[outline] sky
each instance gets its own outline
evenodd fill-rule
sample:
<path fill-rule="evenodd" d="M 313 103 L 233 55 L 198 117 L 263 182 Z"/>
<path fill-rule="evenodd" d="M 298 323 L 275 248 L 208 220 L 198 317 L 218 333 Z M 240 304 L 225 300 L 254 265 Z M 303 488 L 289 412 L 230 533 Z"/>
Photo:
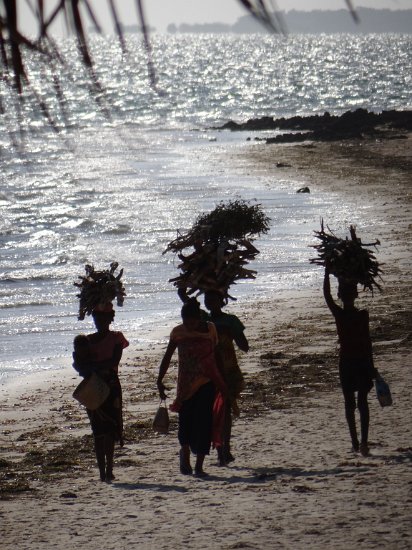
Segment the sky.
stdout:
<path fill-rule="evenodd" d="M 243 8 L 238 0 L 146 0 L 144 4 L 148 24 L 159 32 L 165 32 L 168 24 L 173 23 L 177 25 L 184 22 L 189 24 L 198 23 L 212 23 L 219 22 L 231 24 L 235 23 L 238 18 L 246 14 L 245 8 Z M 313 9 L 346 9 L 346 4 L 344 0 L 278 0 L 277 4 L 280 9 L 286 11 L 294 9 L 307 11 Z M 380 9 L 412 9 L 412 0 L 352 0 L 355 7 L 366 7 Z M 116 0 L 120 15 L 120 19 L 123 24 L 137 24 L 136 4 L 135 0 Z M 90 0 L 91 5 L 95 7 L 95 12 L 101 24 L 106 32 L 111 32 L 110 17 L 107 0 Z M 18 4 L 21 10 L 19 17 L 24 26 L 24 30 L 30 34 L 34 32 L 33 19 L 23 0 L 19 0 Z M 62 35 L 62 23 L 60 22 L 53 30 L 56 35 Z M 57 0 L 47 0 L 45 4 L 52 7 L 57 4 Z"/>

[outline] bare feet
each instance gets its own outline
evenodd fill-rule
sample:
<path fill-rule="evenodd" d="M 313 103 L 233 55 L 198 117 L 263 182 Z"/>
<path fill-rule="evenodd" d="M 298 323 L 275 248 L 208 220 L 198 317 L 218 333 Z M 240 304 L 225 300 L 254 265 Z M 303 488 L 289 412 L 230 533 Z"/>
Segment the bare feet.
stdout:
<path fill-rule="evenodd" d="M 219 465 L 221 466 L 225 466 L 231 462 L 233 462 L 235 459 L 231 452 L 226 449 L 223 447 L 219 447 L 217 451 L 218 451 L 218 455 Z"/>
<path fill-rule="evenodd" d="M 191 475 L 193 472 L 193 470 L 182 448 L 179 453 L 180 463 L 180 472 L 184 475 Z"/>
<path fill-rule="evenodd" d="M 365 457 L 370 456 L 370 453 L 369 448 L 367 443 L 361 443 L 359 447 L 359 448 L 361 455 Z"/>
<path fill-rule="evenodd" d="M 357 442 L 352 444 L 352 452 L 357 453 L 359 452 L 359 442 L 358 444 Z"/>
<path fill-rule="evenodd" d="M 106 473 L 105 480 L 107 483 L 111 483 L 114 479 L 115 481 L 115 476 L 114 476 L 112 471 L 107 471 Z"/>

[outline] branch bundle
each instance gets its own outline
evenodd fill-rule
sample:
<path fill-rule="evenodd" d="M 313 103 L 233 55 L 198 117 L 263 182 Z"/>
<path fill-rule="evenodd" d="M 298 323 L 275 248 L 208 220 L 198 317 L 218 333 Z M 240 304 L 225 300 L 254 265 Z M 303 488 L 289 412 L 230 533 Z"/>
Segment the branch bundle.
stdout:
<path fill-rule="evenodd" d="M 380 265 L 371 249 L 380 245 L 379 239 L 372 243 L 362 243 L 361 239 L 357 237 L 355 227 L 351 225 L 349 228 L 350 238 L 346 237 L 345 239 L 339 238 L 328 229 L 329 233 L 325 231 L 323 220 L 321 220 L 321 231 L 314 231 L 315 235 L 320 241 L 320 243 L 312 246 L 318 253 L 318 257 L 310 259 L 310 263 L 328 267 L 331 273 L 337 277 L 340 283 L 346 283 L 359 284 L 363 285 L 364 290 L 369 289 L 373 294 L 374 286 L 381 291 L 381 286 L 376 279 L 381 279 L 381 272 Z"/>
<path fill-rule="evenodd" d="M 118 262 L 111 262 L 109 270 L 96 271 L 92 265 L 85 265 L 86 276 L 79 276 L 80 281 L 73 284 L 80 289 L 80 293 L 76 295 L 80 299 L 78 320 L 83 320 L 86 315 L 90 315 L 96 307 L 109 304 L 116 298 L 118 307 L 122 307 L 124 301 L 125 291 L 121 278 L 124 272 L 122 268 L 117 276 L 113 275 L 118 267 Z"/>
<path fill-rule="evenodd" d="M 240 279 L 254 279 L 257 272 L 245 267 L 259 252 L 252 243 L 252 235 L 258 235 L 269 232 L 269 219 L 262 210 L 260 205 L 250 205 L 247 201 L 237 200 L 226 203 L 220 203 L 212 212 L 199 216 L 190 230 L 185 234 L 181 234 L 169 244 L 164 252 L 171 251 L 177 253 L 181 262 L 178 266 L 182 273 L 177 277 L 170 279 L 181 293 L 189 295 L 195 293 L 199 294 L 209 290 L 216 290 L 222 293 L 226 300 L 232 298 L 229 294 L 229 287 Z M 183 249 L 191 247 L 195 248 L 193 252 L 187 255 L 182 254 Z"/>

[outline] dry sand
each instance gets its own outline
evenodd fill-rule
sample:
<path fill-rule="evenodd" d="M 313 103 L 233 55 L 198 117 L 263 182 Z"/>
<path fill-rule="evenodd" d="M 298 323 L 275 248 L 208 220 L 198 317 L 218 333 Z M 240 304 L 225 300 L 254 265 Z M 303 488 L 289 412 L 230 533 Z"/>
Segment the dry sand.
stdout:
<path fill-rule="evenodd" d="M 239 358 L 248 383 L 241 402 L 241 417 L 235 422 L 233 447 L 236 460 L 229 468 L 218 468 L 214 453 L 206 460 L 207 479 L 179 475 L 175 418 L 169 436 L 154 435 L 149 425 L 158 403 L 154 380 L 164 345 L 126 354 L 121 373 L 125 397 L 126 446 L 116 451 L 115 480 L 111 485 L 99 482 L 85 412 L 70 397 L 78 379 L 68 370 L 51 373 L 21 385 L 1 387 L 0 521 L 1 549 L 111 549 L 134 548 L 173 549 L 179 548 L 328 549 L 411 549 L 412 483 L 411 344 L 412 340 L 411 273 L 411 139 L 406 140 L 264 147 L 251 144 L 246 155 L 244 147 L 238 159 L 240 168 L 255 173 L 264 170 L 283 171 L 283 185 L 308 185 L 313 193 L 332 190 L 343 203 L 356 200 L 365 204 L 365 215 L 382 244 L 379 258 L 385 262 L 385 293 L 360 302 L 369 308 L 376 365 L 391 385 L 394 405 L 381 410 L 372 390 L 370 397 L 371 421 L 371 457 L 351 454 L 336 366 L 336 329 L 318 288 L 282 295 L 247 308 L 230 307 L 245 322 L 252 351 Z M 277 168 L 277 162 L 291 167 Z"/>

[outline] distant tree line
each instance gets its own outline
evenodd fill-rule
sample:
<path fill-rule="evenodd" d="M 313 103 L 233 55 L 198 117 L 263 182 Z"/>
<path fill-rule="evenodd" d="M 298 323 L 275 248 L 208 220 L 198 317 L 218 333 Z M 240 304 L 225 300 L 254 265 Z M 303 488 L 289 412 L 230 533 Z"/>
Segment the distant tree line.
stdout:
<path fill-rule="evenodd" d="M 296 34 L 305 33 L 402 33 L 412 34 L 412 10 L 398 10 L 357 8 L 358 23 L 349 15 L 347 10 L 321 10 L 303 11 L 291 10 L 283 13 L 284 26 L 288 33 Z M 220 23 L 196 24 L 183 23 L 179 25 L 170 24 L 167 29 L 169 33 L 237 33 L 248 34 L 265 32 L 264 28 L 251 17 L 247 15 L 242 17 L 233 25 Z"/>

